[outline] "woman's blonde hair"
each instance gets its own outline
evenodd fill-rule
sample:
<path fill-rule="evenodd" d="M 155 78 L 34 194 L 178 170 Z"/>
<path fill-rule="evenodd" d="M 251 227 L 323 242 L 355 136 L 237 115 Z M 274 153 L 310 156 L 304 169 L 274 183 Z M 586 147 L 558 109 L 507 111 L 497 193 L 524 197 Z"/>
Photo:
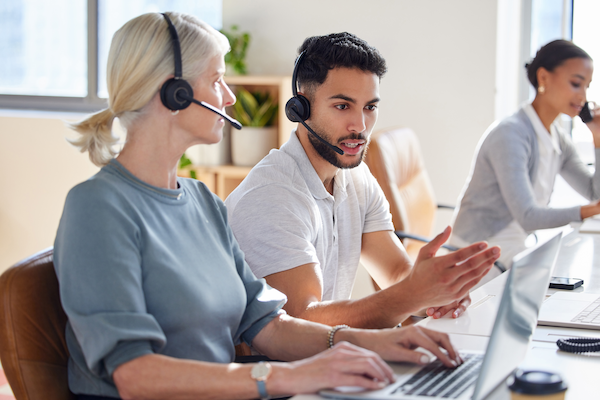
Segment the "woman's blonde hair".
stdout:
<path fill-rule="evenodd" d="M 80 122 L 69 125 L 82 136 L 70 142 L 82 151 L 87 151 L 92 162 L 98 166 L 106 165 L 118 152 L 113 148 L 118 139 L 112 132 L 113 119 L 118 117 L 125 130 L 143 113 L 145 107 L 168 78 L 174 75 L 174 58 L 171 38 L 167 22 L 162 14 L 156 13 L 148 13 L 137 17 L 129 21 L 116 32 L 112 40 L 107 64 L 108 108 L 90 116 Z M 167 14 L 177 30 L 180 42 L 182 57 L 183 77 L 192 84 L 205 71 L 211 58 L 217 55 L 224 55 L 229 49 L 229 44 L 225 36 L 207 24 L 190 15 L 170 12 Z"/>

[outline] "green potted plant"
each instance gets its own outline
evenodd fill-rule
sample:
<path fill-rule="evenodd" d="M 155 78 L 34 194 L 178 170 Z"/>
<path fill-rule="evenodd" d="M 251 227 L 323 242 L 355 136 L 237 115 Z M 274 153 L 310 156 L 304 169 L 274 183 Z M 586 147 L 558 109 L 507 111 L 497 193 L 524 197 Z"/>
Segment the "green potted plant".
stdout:
<path fill-rule="evenodd" d="M 270 93 L 257 91 L 252 93 L 240 86 L 236 92 L 237 100 L 232 109 L 232 114 L 243 126 L 241 131 L 233 130 L 231 139 L 232 155 L 232 161 L 234 165 L 247 166 L 253 166 L 263 158 L 273 148 L 277 147 L 278 130 L 275 124 L 277 119 L 278 103 Z"/>
<path fill-rule="evenodd" d="M 180 159 L 178 168 L 181 170 L 192 165 L 193 165 L 193 163 L 189 157 L 188 157 L 185 152 L 181 157 Z M 189 174 L 191 179 L 197 179 L 197 175 L 195 170 L 187 168 L 189 169 Z"/>
<path fill-rule="evenodd" d="M 228 75 L 243 75 L 247 74 L 247 70 L 245 62 L 246 53 L 250 42 L 251 37 L 248 32 L 238 32 L 238 25 L 233 25 L 230 31 L 222 30 L 221 31 L 227 38 L 230 44 L 231 50 L 226 54 L 224 58 L 226 65 Z"/>

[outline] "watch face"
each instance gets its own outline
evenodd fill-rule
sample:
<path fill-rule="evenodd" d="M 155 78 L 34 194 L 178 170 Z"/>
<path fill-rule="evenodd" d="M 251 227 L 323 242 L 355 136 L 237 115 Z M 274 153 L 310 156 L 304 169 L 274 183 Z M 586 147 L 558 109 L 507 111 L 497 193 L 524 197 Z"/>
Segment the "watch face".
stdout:
<path fill-rule="evenodd" d="M 252 368 L 251 372 L 251 376 L 253 379 L 263 381 L 261 380 L 266 380 L 271 371 L 271 365 L 265 362 L 260 362 Z"/>

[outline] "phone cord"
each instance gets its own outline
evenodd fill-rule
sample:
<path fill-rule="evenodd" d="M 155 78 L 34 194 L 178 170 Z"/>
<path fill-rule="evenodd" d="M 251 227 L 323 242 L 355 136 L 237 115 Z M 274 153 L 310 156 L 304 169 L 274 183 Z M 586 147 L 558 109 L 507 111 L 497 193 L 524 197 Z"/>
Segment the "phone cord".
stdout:
<path fill-rule="evenodd" d="M 600 352 L 600 338 L 572 338 L 568 339 L 559 339 L 556 343 L 560 350 L 573 353 L 596 352 Z"/>

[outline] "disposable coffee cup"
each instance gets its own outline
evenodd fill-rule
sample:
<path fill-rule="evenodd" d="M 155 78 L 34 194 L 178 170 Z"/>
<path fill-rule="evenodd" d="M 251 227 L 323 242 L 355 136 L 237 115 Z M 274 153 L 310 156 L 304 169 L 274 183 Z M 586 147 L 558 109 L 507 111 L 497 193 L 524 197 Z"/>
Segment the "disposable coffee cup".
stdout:
<path fill-rule="evenodd" d="M 511 400 L 563 400 L 567 389 L 567 385 L 558 374 L 545 371 L 527 371 L 517 370 L 513 376 L 512 383 L 508 384 L 511 391 Z"/>

